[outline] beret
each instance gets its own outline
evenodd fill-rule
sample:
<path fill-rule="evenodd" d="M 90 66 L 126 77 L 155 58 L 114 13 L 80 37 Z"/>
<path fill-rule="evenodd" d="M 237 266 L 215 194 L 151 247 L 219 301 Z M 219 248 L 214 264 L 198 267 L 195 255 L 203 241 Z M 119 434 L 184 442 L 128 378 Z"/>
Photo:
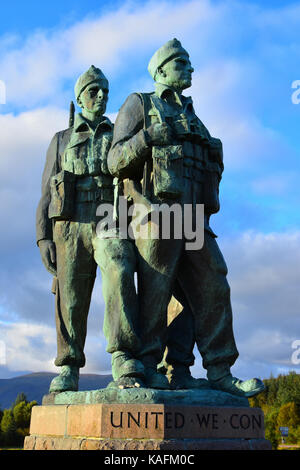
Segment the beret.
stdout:
<path fill-rule="evenodd" d="M 82 91 L 91 83 L 95 81 L 103 81 L 105 82 L 105 86 L 108 86 L 108 81 L 100 69 L 95 67 L 96 66 L 92 65 L 91 66 L 87 71 L 80 75 L 75 84 L 74 90 L 75 94 L 76 100 L 78 99 Z"/>
<path fill-rule="evenodd" d="M 175 57 L 181 56 L 185 56 L 189 57 L 189 55 L 185 49 L 181 45 L 180 41 L 175 38 L 166 43 L 155 52 L 150 61 L 148 65 L 148 70 L 153 79 L 155 80 L 157 69 L 163 65 L 167 62 Z"/>

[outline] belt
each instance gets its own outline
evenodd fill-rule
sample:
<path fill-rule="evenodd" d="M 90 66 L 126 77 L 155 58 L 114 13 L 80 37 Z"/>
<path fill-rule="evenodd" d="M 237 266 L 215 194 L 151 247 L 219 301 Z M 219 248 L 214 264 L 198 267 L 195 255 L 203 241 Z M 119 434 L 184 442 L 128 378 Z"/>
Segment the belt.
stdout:
<path fill-rule="evenodd" d="M 76 192 L 76 196 L 75 201 L 80 203 L 87 202 L 98 202 L 103 201 L 112 202 L 113 200 L 113 189 L 111 188 L 97 188 L 99 189 L 88 191 L 83 191 L 77 190 Z"/>
<path fill-rule="evenodd" d="M 194 167 L 190 167 L 184 166 L 183 171 L 183 176 L 186 178 L 191 179 L 198 182 L 202 183 L 204 180 L 204 171 L 202 170 L 198 170 L 198 169 Z"/>

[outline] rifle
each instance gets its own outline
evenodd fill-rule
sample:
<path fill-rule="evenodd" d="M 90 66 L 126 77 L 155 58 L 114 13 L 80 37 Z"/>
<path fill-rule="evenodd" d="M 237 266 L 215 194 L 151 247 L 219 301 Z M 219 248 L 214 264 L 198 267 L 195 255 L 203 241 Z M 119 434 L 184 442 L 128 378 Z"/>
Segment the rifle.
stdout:
<path fill-rule="evenodd" d="M 73 127 L 74 125 L 75 108 L 74 102 L 72 101 L 70 102 L 69 115 L 69 127 Z"/>
<path fill-rule="evenodd" d="M 75 108 L 74 102 L 72 101 L 70 102 L 69 113 L 69 128 L 74 126 Z M 57 288 L 58 280 L 56 276 L 54 276 L 53 279 L 52 286 L 51 290 L 53 294 L 56 294 L 57 292 Z"/>

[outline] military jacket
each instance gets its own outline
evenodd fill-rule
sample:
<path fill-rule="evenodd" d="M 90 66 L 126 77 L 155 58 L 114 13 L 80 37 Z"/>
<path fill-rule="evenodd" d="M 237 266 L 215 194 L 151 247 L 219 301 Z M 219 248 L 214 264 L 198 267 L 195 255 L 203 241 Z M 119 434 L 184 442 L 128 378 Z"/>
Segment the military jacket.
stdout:
<path fill-rule="evenodd" d="M 60 192 L 60 184 L 63 183 L 68 213 L 65 219 L 72 220 L 72 211 L 74 212 L 78 204 L 93 202 L 113 202 L 113 179 L 108 170 L 107 163 L 107 156 L 112 140 L 113 125 L 108 118 L 104 117 L 95 130 L 91 129 L 87 122 L 80 113 L 75 118 L 74 127 L 59 132 L 54 135 L 47 152 L 46 162 L 42 179 L 42 195 L 37 209 L 36 220 L 36 233 L 37 241 L 44 239 L 52 239 L 52 230 L 54 218 L 64 219 L 63 211 L 59 217 L 55 212 L 53 201 L 55 194 Z"/>
<path fill-rule="evenodd" d="M 218 189 L 223 169 L 222 145 L 220 140 L 211 137 L 205 126 L 195 114 L 191 98 L 177 95 L 170 88 L 158 84 L 156 92 L 148 94 L 134 94 L 130 95 L 119 112 L 115 126 L 113 142 L 108 157 L 108 165 L 112 174 L 123 180 L 127 178 L 139 181 L 146 177 L 144 171 L 146 161 L 151 161 L 151 175 L 152 193 L 162 199 L 167 198 L 180 199 L 180 192 L 183 185 L 183 178 L 188 179 L 192 182 L 202 184 L 204 188 L 201 199 L 192 202 L 204 203 L 206 213 L 210 214 L 219 211 Z M 169 124 L 173 132 L 173 137 L 172 145 L 158 146 L 152 146 L 148 144 L 146 128 L 156 122 L 165 122 Z"/>

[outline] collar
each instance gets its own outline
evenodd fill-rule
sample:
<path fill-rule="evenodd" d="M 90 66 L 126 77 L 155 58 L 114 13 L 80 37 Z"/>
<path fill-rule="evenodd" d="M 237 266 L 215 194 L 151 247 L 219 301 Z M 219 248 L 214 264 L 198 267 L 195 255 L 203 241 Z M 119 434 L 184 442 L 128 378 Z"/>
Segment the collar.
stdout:
<path fill-rule="evenodd" d="M 74 124 L 74 132 L 90 132 L 94 133 L 95 131 L 90 127 L 88 122 L 83 116 L 81 113 L 79 113 L 75 115 Z M 113 126 L 110 120 L 106 116 L 102 116 L 102 121 L 99 122 L 96 128 L 96 130 L 100 127 L 106 127 L 110 130 L 112 130 Z"/>
<path fill-rule="evenodd" d="M 191 97 L 187 97 L 183 95 L 178 93 L 172 88 L 164 84 L 163 84 L 156 82 L 155 87 L 155 93 L 159 98 L 164 99 L 168 101 L 168 97 L 172 97 L 172 101 L 176 101 L 175 102 L 182 107 L 186 108 L 190 105 L 192 108 L 193 104 L 192 99 Z"/>
<path fill-rule="evenodd" d="M 183 99 L 182 101 L 183 96 L 176 92 L 175 90 L 168 86 L 164 84 L 158 83 L 156 83 L 155 88 L 155 92 L 156 94 L 159 98 L 168 100 L 168 98 L 171 99 L 181 106 L 183 105 Z"/>

